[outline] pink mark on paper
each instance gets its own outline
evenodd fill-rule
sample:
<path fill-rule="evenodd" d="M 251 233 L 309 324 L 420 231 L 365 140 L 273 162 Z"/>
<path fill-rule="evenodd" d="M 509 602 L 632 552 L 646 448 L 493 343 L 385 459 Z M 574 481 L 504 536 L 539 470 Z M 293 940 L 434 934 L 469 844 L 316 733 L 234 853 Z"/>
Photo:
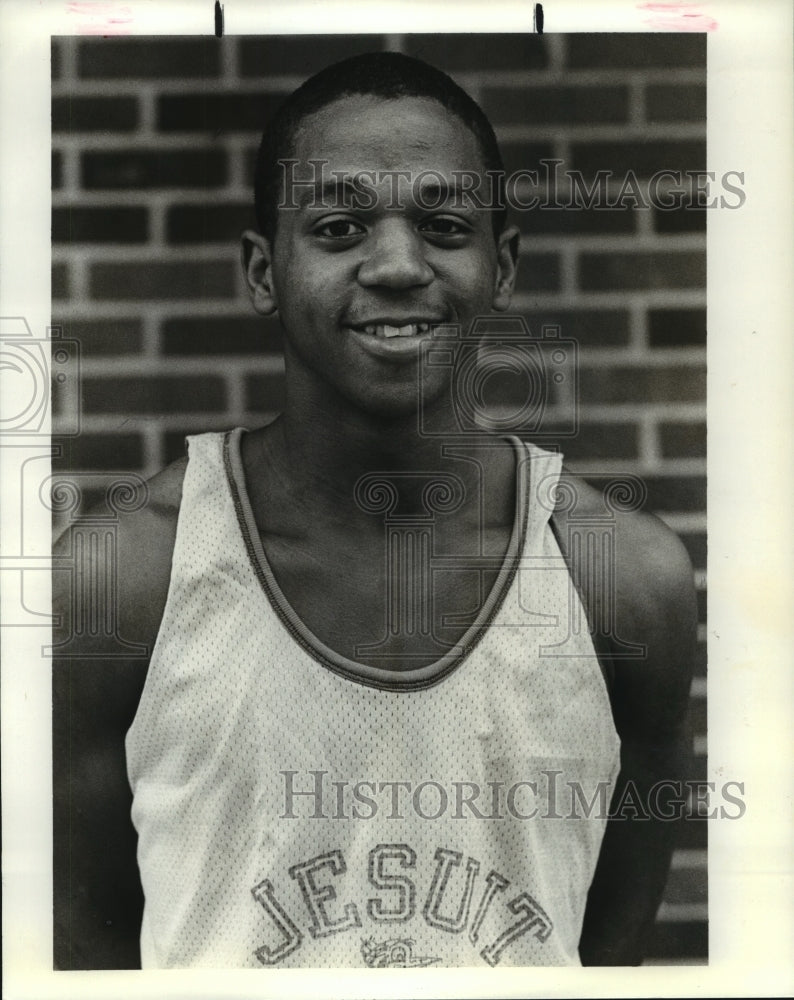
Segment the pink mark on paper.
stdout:
<path fill-rule="evenodd" d="M 696 32 L 713 31 L 718 28 L 718 21 L 696 9 L 702 5 L 684 0 L 656 0 L 656 2 L 645 2 L 637 4 L 637 9 L 649 11 L 652 16 L 644 19 L 646 23 L 660 31 L 691 31 Z"/>
<path fill-rule="evenodd" d="M 130 26 L 133 20 L 132 8 L 101 0 L 71 0 L 67 5 L 67 13 L 75 15 L 85 20 L 75 26 L 77 34 L 90 35 L 126 35 L 130 33 Z"/>

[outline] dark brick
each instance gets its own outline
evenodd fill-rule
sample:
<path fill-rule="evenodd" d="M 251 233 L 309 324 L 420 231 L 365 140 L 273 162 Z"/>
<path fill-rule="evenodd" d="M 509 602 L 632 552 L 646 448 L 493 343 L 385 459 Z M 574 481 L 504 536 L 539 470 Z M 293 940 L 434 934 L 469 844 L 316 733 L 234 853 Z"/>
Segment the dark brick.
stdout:
<path fill-rule="evenodd" d="M 214 203 L 210 205 L 190 204 L 175 205 L 168 209 L 166 224 L 168 242 L 178 245 L 218 241 L 229 242 L 238 240 L 244 229 L 257 226 L 252 200 L 242 203 Z"/>
<path fill-rule="evenodd" d="M 51 80 L 56 80 L 60 78 L 62 70 L 61 48 L 61 44 L 59 39 L 53 36 L 51 39 L 50 49 L 51 63 Z"/>
<path fill-rule="evenodd" d="M 83 384 L 83 402 L 86 413 L 169 413 L 201 411 L 219 411 L 224 408 L 226 400 L 226 389 L 222 378 L 215 376 L 157 376 L 143 375 L 107 378 L 85 378 Z"/>
<path fill-rule="evenodd" d="M 70 296 L 70 285 L 68 267 L 65 262 L 57 262 L 52 264 L 51 273 L 51 296 L 53 300 L 66 299 Z"/>
<path fill-rule="evenodd" d="M 90 296 L 98 300 L 126 300 L 130 301 L 192 299 L 233 298 L 235 294 L 235 266 L 231 260 L 167 262 L 150 263 L 134 262 L 93 263 L 90 273 Z"/>
<path fill-rule="evenodd" d="M 133 97 L 55 97 L 52 102 L 52 133 L 99 131 L 106 132 L 134 130 L 138 123 L 138 108 L 137 99 Z"/>
<path fill-rule="evenodd" d="M 567 310 L 554 308 L 546 310 L 528 311 L 523 314 L 529 325 L 530 331 L 538 335 L 546 325 L 560 326 L 560 337 L 574 339 L 583 347 L 613 347 L 627 345 L 629 338 L 629 317 L 626 312 L 615 310 Z"/>
<path fill-rule="evenodd" d="M 687 850 L 706 849 L 708 844 L 707 833 L 708 825 L 706 819 L 696 819 L 686 818 L 679 826 L 676 847 Z"/>
<path fill-rule="evenodd" d="M 516 216 L 524 234 L 560 235 L 579 234 L 630 234 L 636 232 L 636 212 L 626 209 L 604 209 L 584 208 L 580 209 L 564 208 L 541 207 L 522 212 Z"/>
<path fill-rule="evenodd" d="M 649 342 L 652 347 L 706 346 L 706 309 L 651 309 L 648 314 Z"/>
<path fill-rule="evenodd" d="M 582 290 L 589 291 L 695 288 L 704 288 L 706 279 L 705 254 L 699 251 L 636 252 L 625 253 L 581 253 L 580 258 L 580 286 Z"/>
<path fill-rule="evenodd" d="M 557 291 L 560 286 L 559 259 L 555 253 L 528 253 L 522 252 L 517 277 L 516 290 L 520 292 Z"/>
<path fill-rule="evenodd" d="M 631 172 L 639 178 L 647 178 L 662 170 L 678 171 L 693 170 L 704 170 L 706 161 L 706 142 L 698 139 L 676 140 L 638 140 L 629 141 L 616 141 L 572 142 L 571 147 L 571 167 L 587 175 L 595 175 L 600 169 L 614 172 L 613 182 L 623 182 L 625 173 Z"/>
<path fill-rule="evenodd" d="M 707 621 L 707 590 L 698 590 L 696 595 L 698 618 L 698 622 L 702 624 Z"/>
<path fill-rule="evenodd" d="M 307 77 L 324 67 L 353 55 L 385 49 L 383 36 L 373 35 L 324 35 L 322 40 L 310 35 L 254 36 L 241 38 L 239 51 L 241 75 L 245 77 L 268 77 L 278 74 L 300 75 Z"/>
<path fill-rule="evenodd" d="M 678 534 L 686 548 L 692 563 L 695 569 L 704 570 L 707 565 L 707 535 L 703 532 L 688 532 Z"/>
<path fill-rule="evenodd" d="M 253 188 L 254 183 L 258 145 L 252 145 L 243 150 L 244 183 L 247 188 Z"/>
<path fill-rule="evenodd" d="M 706 232 L 706 212 L 705 208 L 687 207 L 683 206 L 675 209 L 665 210 L 654 207 L 653 212 L 654 227 L 658 233 L 666 234 L 688 232 Z"/>
<path fill-rule="evenodd" d="M 81 357 L 130 354 L 140 351 L 142 346 L 142 322 L 138 319 L 111 318 L 106 319 L 86 320 L 72 320 L 62 323 L 65 337 L 77 340 L 80 345 Z"/>
<path fill-rule="evenodd" d="M 166 132 L 211 132 L 215 137 L 234 131 L 252 131 L 259 134 L 283 101 L 287 91 L 276 94 L 255 94 L 219 93 L 164 95 L 157 99 L 157 123 L 160 130 Z"/>
<path fill-rule="evenodd" d="M 567 66 L 578 69 L 593 68 L 617 69 L 691 67 L 706 67 L 706 35 L 684 33 L 655 33 L 577 33 L 563 36 L 567 43 Z"/>
<path fill-rule="evenodd" d="M 144 243 L 148 238 L 148 210 L 144 208 L 122 207 L 71 207 L 69 208 L 54 208 L 52 212 L 52 239 L 54 243 L 65 243 L 98 242 L 110 244 Z"/>
<path fill-rule="evenodd" d="M 661 424 L 659 430 L 662 453 L 665 458 L 688 457 L 706 457 L 706 423 L 700 423 L 671 422 Z"/>
<path fill-rule="evenodd" d="M 673 365 L 649 368 L 622 365 L 600 367 L 580 366 L 580 398 L 583 403 L 600 404 L 682 402 L 701 401 L 705 399 L 706 387 L 705 366 L 683 366 Z"/>
<path fill-rule="evenodd" d="M 130 470 L 140 468 L 143 464 L 143 441 L 139 434 L 115 432 L 111 434 L 97 434 L 83 433 L 73 438 L 55 439 L 60 447 L 60 455 L 53 457 L 53 470 L 68 470 L 98 471 L 103 470 Z"/>
<path fill-rule="evenodd" d="M 588 422 L 580 427 L 575 437 L 566 436 L 560 439 L 559 446 L 566 460 L 573 461 L 607 459 L 636 459 L 638 455 L 637 428 L 633 423 L 610 423 L 600 424 Z M 544 440 L 537 443 L 548 448 L 547 440 L 555 441 L 555 426 L 553 422 L 543 426 Z"/>
<path fill-rule="evenodd" d="M 692 733 L 696 735 L 705 735 L 707 731 L 707 699 L 703 697 L 690 698 L 688 718 Z"/>
<path fill-rule="evenodd" d="M 693 959 L 701 958 L 705 961 L 708 955 L 708 924 L 704 921 L 657 922 L 650 933 L 646 953 L 646 958 L 670 959 L 674 957 Z"/>
<path fill-rule="evenodd" d="M 684 790 L 691 800 L 689 810 L 685 813 L 686 821 L 682 826 L 690 821 L 697 822 L 695 818 L 698 814 L 697 797 L 704 798 L 704 793 L 699 790 L 707 783 L 708 779 L 706 773 L 708 766 L 708 759 L 705 753 L 695 753 L 694 737 L 687 747 L 688 755 L 684 762 Z M 677 844 L 676 847 L 684 847 L 684 844 Z M 715 798 L 713 791 L 710 799 Z M 713 804 L 709 807 L 713 809 Z"/>
<path fill-rule="evenodd" d="M 627 120 L 628 108 L 628 92 L 626 87 L 618 86 L 589 87 L 569 86 L 540 86 L 528 84 L 520 87 L 487 88 L 484 92 L 481 104 L 493 124 L 593 124 L 609 122 L 622 123 Z"/>
<path fill-rule="evenodd" d="M 227 160 L 225 152 L 220 149 L 207 149 L 170 151 L 153 149 L 114 151 L 95 151 L 83 153 L 81 157 L 82 186 L 89 190 L 147 189 L 164 188 L 215 188 L 225 184 L 227 176 Z"/>
<path fill-rule="evenodd" d="M 650 122 L 690 121 L 706 121 L 706 88 L 705 84 L 649 84 L 646 89 L 646 117 Z"/>
<path fill-rule="evenodd" d="M 51 410 L 53 418 L 53 434 L 57 436 L 60 432 L 71 433 L 65 428 L 74 426 L 74 409 L 72 403 L 72 390 L 77 387 L 78 395 L 81 391 L 81 386 L 79 382 L 79 369 L 76 363 L 68 363 L 59 367 L 66 370 L 59 371 L 55 377 L 50 380 L 51 395 Z M 57 378 L 62 374 L 66 374 L 66 380 L 61 383 Z"/>
<path fill-rule="evenodd" d="M 692 753 L 689 764 L 687 768 L 687 780 L 702 783 L 707 781 L 707 758 L 705 754 L 696 754 Z"/>
<path fill-rule="evenodd" d="M 247 410 L 253 412 L 277 412 L 283 410 L 285 401 L 283 376 L 277 375 L 259 374 L 248 376 L 245 383 L 245 405 Z"/>
<path fill-rule="evenodd" d="M 525 170 L 537 170 L 543 176 L 539 166 L 540 160 L 548 160 L 553 158 L 553 145 L 548 142 L 513 141 L 501 141 L 500 146 L 505 170 L 508 175 Z M 522 201 L 525 196 L 521 195 Z"/>
<path fill-rule="evenodd" d="M 648 494 L 646 508 L 652 511 L 674 512 L 703 511 L 706 507 L 706 476 L 644 476 Z"/>
<path fill-rule="evenodd" d="M 527 32 L 494 34 L 452 33 L 412 34 L 405 37 L 405 53 L 424 60 L 452 74 L 485 70 L 519 70 L 542 69 L 548 65 L 546 42 L 542 35 Z"/>
<path fill-rule="evenodd" d="M 140 37 L 136 38 L 95 38 L 81 40 L 78 50 L 78 70 L 81 77 L 108 79 L 143 78 L 159 79 L 166 78 L 182 79 L 188 77 L 211 78 L 218 77 L 222 44 L 234 45 L 233 39 L 219 40 L 213 37 L 179 38 Z"/>
<path fill-rule="evenodd" d="M 63 181 L 63 157 L 61 151 L 53 150 L 51 156 L 51 166 L 52 188 L 54 190 L 61 189 Z"/>
<path fill-rule="evenodd" d="M 187 455 L 186 436 L 197 434 L 196 427 L 187 427 L 183 429 L 167 431 L 162 436 L 164 463 L 169 464 Z M 229 422 L 222 416 L 208 416 L 203 420 L 201 430 L 224 432 L 238 425 Z"/>
<path fill-rule="evenodd" d="M 181 431 L 170 431 L 163 435 L 164 460 L 167 465 L 187 455 L 187 449 L 185 439 L 188 433 L 193 432 Z"/>
<path fill-rule="evenodd" d="M 696 644 L 694 661 L 695 667 L 694 672 L 697 677 L 705 677 L 707 673 L 707 661 L 708 659 L 706 642 L 699 642 Z"/>
<path fill-rule="evenodd" d="M 281 353 L 283 342 L 280 324 L 276 319 L 253 316 L 242 317 L 213 316 L 173 317 L 165 320 L 162 327 L 161 340 L 163 353 L 170 355 L 246 354 L 257 355 Z"/>
<path fill-rule="evenodd" d="M 708 873 L 706 867 L 691 868 L 675 868 L 670 872 L 664 894 L 665 901 L 676 904 L 698 902 L 706 902 L 708 895 Z"/>

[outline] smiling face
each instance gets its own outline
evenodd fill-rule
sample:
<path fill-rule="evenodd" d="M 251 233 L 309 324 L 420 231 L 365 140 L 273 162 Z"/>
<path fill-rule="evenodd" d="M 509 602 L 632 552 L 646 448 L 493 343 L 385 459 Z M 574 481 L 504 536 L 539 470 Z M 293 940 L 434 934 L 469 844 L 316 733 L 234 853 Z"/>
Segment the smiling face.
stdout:
<path fill-rule="evenodd" d="M 359 94 L 337 100 L 306 119 L 298 131 L 294 152 L 296 181 L 284 202 L 297 206 L 280 208 L 274 246 L 258 234 L 246 233 L 246 272 L 255 307 L 264 314 L 277 310 L 285 333 L 287 377 L 330 399 L 336 396 L 369 413 L 393 417 L 413 412 L 418 405 L 417 378 L 422 341 L 432 336 L 432 326 L 454 324 L 466 333 L 475 317 L 508 308 L 515 274 L 515 231 L 507 231 L 495 241 L 490 211 L 459 195 L 461 177 L 485 174 L 478 142 L 466 125 L 432 99 L 411 97 L 389 100 Z M 422 374 L 425 405 L 444 396 L 450 370 L 435 365 Z M 300 182 L 313 177 L 326 182 L 320 191 Z M 308 164 L 322 159 L 322 174 Z"/>

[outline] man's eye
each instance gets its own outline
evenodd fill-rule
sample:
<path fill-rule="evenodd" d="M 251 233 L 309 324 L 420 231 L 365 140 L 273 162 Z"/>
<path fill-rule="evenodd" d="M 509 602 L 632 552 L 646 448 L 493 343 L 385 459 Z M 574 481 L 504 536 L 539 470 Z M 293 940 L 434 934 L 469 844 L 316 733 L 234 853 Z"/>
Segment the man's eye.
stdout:
<path fill-rule="evenodd" d="M 433 235 L 442 236 L 455 236 L 462 235 L 469 232 L 469 227 L 460 220 L 445 216 L 439 216 L 424 221 L 418 228 L 422 231 Z"/>
<path fill-rule="evenodd" d="M 323 223 L 315 228 L 315 234 L 324 237 L 332 239 L 341 239 L 350 238 L 361 234 L 365 231 L 361 225 L 348 219 L 334 219 Z"/>

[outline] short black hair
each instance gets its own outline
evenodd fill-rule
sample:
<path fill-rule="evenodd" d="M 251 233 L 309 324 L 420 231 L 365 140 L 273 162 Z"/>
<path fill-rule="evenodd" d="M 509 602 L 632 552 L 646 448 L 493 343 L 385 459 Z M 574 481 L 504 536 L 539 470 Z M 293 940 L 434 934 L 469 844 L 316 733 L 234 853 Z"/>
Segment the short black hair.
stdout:
<path fill-rule="evenodd" d="M 304 119 L 340 98 L 352 95 L 370 95 L 388 100 L 406 97 L 423 97 L 433 99 L 453 114 L 469 128 L 477 140 L 486 170 L 495 181 L 492 214 L 494 234 L 497 238 L 507 222 L 503 194 L 504 166 L 493 128 L 479 105 L 444 72 L 420 60 L 395 52 L 381 51 L 354 56 L 324 68 L 306 81 L 285 100 L 265 129 L 258 152 L 255 173 L 255 208 L 259 231 L 272 242 L 276 235 L 279 202 L 283 176 L 281 162 L 293 156 L 298 129 Z"/>

